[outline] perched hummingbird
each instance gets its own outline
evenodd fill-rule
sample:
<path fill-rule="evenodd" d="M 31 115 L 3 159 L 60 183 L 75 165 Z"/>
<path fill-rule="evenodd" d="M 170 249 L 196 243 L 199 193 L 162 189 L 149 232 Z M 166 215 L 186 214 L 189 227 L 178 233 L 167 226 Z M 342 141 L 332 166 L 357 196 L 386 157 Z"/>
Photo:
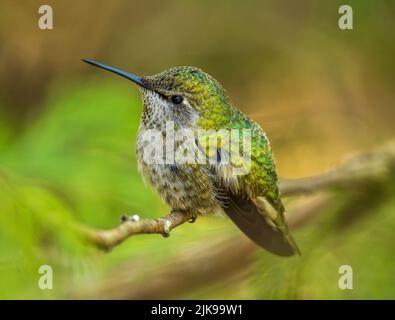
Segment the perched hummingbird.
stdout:
<path fill-rule="evenodd" d="M 219 212 L 223 212 L 254 242 L 272 253 L 282 256 L 290 256 L 300 252 L 288 229 L 284 215 L 284 209 L 278 189 L 276 169 L 268 139 L 260 126 L 232 105 L 229 98 L 221 84 L 212 77 L 198 68 L 186 66 L 172 68 L 151 76 L 138 76 L 92 60 L 82 59 L 83 61 L 100 68 L 113 72 L 130 80 L 137 84 L 143 97 L 144 106 L 138 134 L 137 154 L 140 170 L 145 178 L 174 211 L 187 212 L 199 215 Z M 249 173 L 242 175 L 230 175 L 230 163 L 226 164 L 148 164 L 143 160 L 144 143 L 142 137 L 143 132 L 149 129 L 159 129 L 165 134 L 166 121 L 173 121 L 175 128 L 206 129 L 251 129 L 251 156 Z M 227 154 L 228 150 L 221 150 L 221 154 Z"/>

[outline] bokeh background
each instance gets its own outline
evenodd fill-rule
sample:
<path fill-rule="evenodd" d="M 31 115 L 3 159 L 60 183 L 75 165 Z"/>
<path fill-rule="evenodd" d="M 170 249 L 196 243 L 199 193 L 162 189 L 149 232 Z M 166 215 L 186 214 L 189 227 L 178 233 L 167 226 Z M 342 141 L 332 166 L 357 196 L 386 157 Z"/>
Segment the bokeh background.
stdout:
<path fill-rule="evenodd" d="M 38 23 L 40 1 L 20 1 L 2 0 L 0 15 L 0 299 L 28 298 L 39 299 L 68 298 L 217 298 L 264 299 L 322 299 L 395 298 L 395 202 L 393 181 L 373 190 L 369 188 L 351 196 L 344 190 L 338 193 L 339 204 L 326 209 L 324 214 L 294 232 L 303 254 L 300 258 L 280 259 L 258 249 L 253 250 L 228 219 L 205 217 L 175 229 L 170 238 L 165 240 L 156 235 L 131 238 L 110 252 L 104 253 L 81 242 L 69 227 L 71 222 L 99 228 L 110 228 L 118 224 L 121 213 L 138 214 L 142 217 L 159 217 L 170 210 L 143 182 L 137 171 L 134 147 L 142 106 L 138 90 L 128 81 L 82 63 L 82 57 L 98 60 L 137 74 L 152 74 L 176 65 L 194 65 L 210 73 L 224 85 L 236 106 L 260 123 L 270 137 L 280 177 L 296 178 L 316 174 L 336 167 L 347 156 L 372 149 L 395 138 L 395 4 L 390 1 L 345 1 L 354 9 L 354 30 L 341 31 L 338 27 L 338 8 L 344 1 L 205 0 L 177 1 L 45 1 L 54 9 L 54 30 L 39 30 Z M 354 290 L 340 290 L 338 286 L 338 267 L 344 264 L 352 265 L 354 272 Z M 38 267 L 43 264 L 52 265 L 54 274 L 54 290 L 38 289 Z M 357 211 L 366 213 L 346 218 L 350 208 L 343 204 L 352 197 L 365 200 Z M 245 259 L 232 255 L 245 248 Z"/>

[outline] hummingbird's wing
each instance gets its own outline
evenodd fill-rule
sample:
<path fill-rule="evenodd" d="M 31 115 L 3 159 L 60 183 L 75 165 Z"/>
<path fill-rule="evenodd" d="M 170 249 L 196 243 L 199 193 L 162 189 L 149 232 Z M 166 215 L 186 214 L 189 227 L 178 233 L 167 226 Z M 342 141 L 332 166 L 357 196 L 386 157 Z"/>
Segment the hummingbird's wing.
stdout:
<path fill-rule="evenodd" d="M 275 254 L 282 256 L 290 256 L 300 252 L 288 229 L 284 215 L 284 209 L 277 186 L 277 176 L 274 162 L 268 140 L 260 126 L 236 109 L 229 123 L 229 129 L 250 129 L 251 137 L 250 168 L 247 173 L 236 176 L 232 174 L 232 156 L 230 150 L 224 150 L 224 144 L 220 147 L 230 160 L 228 165 L 213 167 L 215 182 L 221 196 L 220 201 L 224 210 L 229 217 L 249 238 L 262 247 Z M 243 153 L 244 140 L 239 146 L 239 154 Z M 241 159 L 242 167 L 245 161 Z"/>
<path fill-rule="evenodd" d="M 296 244 L 288 230 L 286 224 L 281 221 L 284 218 L 276 219 L 270 211 L 274 210 L 274 208 L 268 208 L 267 202 L 259 198 L 254 201 L 248 198 L 244 199 L 238 195 L 228 194 L 228 205 L 223 207 L 224 211 L 235 224 L 253 241 L 260 246 L 272 253 L 282 256 L 291 256 L 297 253 L 301 254 Z M 256 202 L 261 202 L 257 206 Z"/>

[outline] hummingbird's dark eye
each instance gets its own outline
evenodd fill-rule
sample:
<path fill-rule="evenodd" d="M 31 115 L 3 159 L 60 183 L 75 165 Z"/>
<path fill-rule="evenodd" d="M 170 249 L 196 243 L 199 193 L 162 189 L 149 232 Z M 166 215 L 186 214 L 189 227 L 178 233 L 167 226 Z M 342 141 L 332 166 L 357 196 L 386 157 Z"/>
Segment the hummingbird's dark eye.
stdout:
<path fill-rule="evenodd" d="M 171 101 L 175 104 L 180 104 L 183 100 L 182 96 L 176 95 L 171 97 Z"/>

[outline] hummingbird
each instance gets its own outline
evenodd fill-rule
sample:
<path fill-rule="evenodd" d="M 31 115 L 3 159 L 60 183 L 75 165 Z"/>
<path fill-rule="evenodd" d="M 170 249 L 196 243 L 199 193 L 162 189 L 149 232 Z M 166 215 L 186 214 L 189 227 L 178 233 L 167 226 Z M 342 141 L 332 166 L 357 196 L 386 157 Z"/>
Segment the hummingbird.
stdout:
<path fill-rule="evenodd" d="M 210 75 L 198 68 L 189 66 L 174 67 L 150 76 L 139 76 L 93 60 L 82 59 L 85 63 L 107 70 L 132 81 L 138 87 L 143 99 L 143 110 L 138 131 L 136 152 L 140 171 L 144 177 L 173 211 L 192 213 L 195 217 L 220 212 L 228 216 L 243 233 L 259 246 L 274 254 L 281 256 L 291 256 L 300 252 L 286 224 L 284 206 L 281 200 L 275 163 L 268 138 L 260 125 L 233 106 L 229 97 L 222 85 Z M 159 130 L 165 134 L 167 121 L 173 121 L 175 128 L 189 128 L 193 130 L 236 130 L 249 129 L 251 137 L 250 168 L 246 174 L 232 176 L 230 168 L 234 163 L 215 163 L 201 164 L 177 163 L 148 163 L 142 158 L 146 144 L 142 138 L 144 132 L 151 129 Z M 215 155 L 217 159 L 230 154 L 226 148 Z M 206 148 L 197 147 L 205 152 Z"/>

